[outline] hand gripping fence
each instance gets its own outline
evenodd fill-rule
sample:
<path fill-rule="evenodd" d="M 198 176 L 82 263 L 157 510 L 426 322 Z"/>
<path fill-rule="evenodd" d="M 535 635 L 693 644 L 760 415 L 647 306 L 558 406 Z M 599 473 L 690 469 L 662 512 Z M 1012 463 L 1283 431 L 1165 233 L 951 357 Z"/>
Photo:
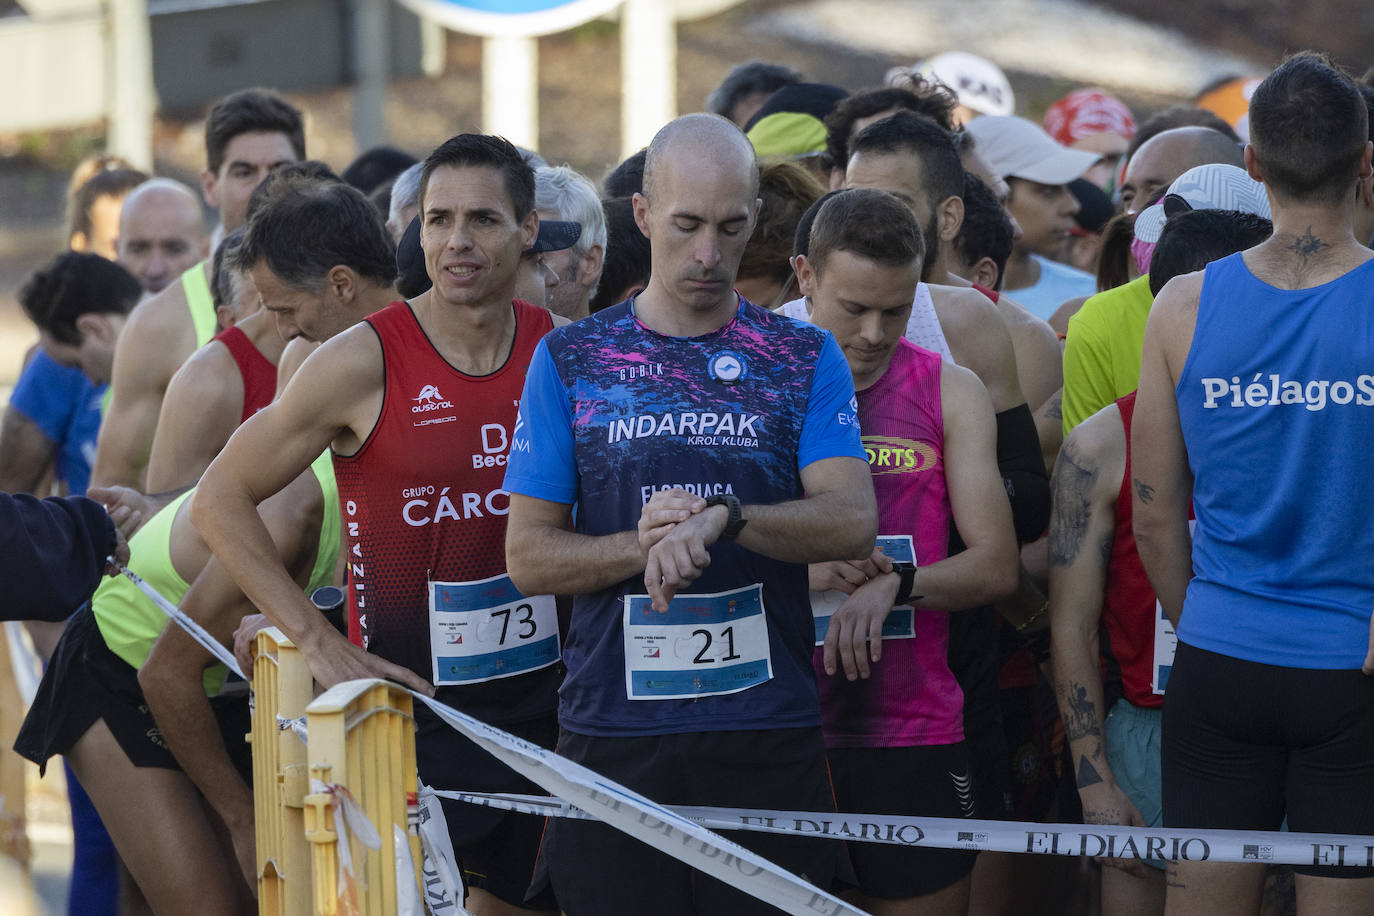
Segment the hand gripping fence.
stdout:
<path fill-rule="evenodd" d="M 345 681 L 310 702 L 311 678 L 299 651 L 278 631 L 270 627 L 255 635 L 253 741 L 260 914 L 418 914 L 419 899 L 433 912 L 462 914 L 451 894 L 462 895 L 451 854 L 420 838 L 439 797 L 539 816 L 598 819 L 789 914 L 860 914 L 859 910 L 712 831 L 739 830 L 913 846 L 1057 855 L 1304 865 L 1374 866 L 1374 836 L 1056 824 L 823 812 L 663 806 L 576 763 L 422 695 L 382 680 Z M 449 725 L 548 792 L 550 796 L 513 795 L 420 788 L 416 778 L 412 704 L 417 699 Z M 165 612 L 225 664 L 233 663 L 233 655 L 137 576 L 123 570 Z"/>

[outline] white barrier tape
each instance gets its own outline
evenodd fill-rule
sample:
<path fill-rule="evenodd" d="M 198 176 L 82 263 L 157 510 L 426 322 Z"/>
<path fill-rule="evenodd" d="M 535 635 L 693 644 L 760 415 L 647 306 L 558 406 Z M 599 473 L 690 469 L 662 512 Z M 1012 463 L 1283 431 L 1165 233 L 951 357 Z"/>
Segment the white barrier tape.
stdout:
<path fill-rule="evenodd" d="M 131 581 L 162 611 L 185 630 L 193 639 L 214 656 L 239 678 L 246 680 L 233 653 L 224 646 L 195 621 L 178 608 L 135 573 L 125 566 L 118 566 L 119 571 Z"/>
<path fill-rule="evenodd" d="M 381 838 L 364 811 L 344 786 L 336 784 L 328 784 L 311 777 L 310 786 L 312 794 L 324 794 L 329 796 L 336 841 L 336 848 L 340 866 L 336 891 L 339 911 L 345 914 L 355 914 L 359 912 L 358 893 L 358 880 L 353 866 L 350 834 L 356 837 L 368 849 L 377 850 L 381 849 Z"/>
<path fill-rule="evenodd" d="M 1374 867 L 1374 836 L 1223 830 L 1176 831 L 1108 825 L 1081 825 L 946 818 L 682 806 L 668 806 L 668 810 L 713 830 L 737 830 L 808 836 L 913 847 L 955 849 L 1075 856 L 1277 864 L 1317 866 Z M 541 816 L 588 818 L 592 817 L 564 799 L 541 796 L 432 790 L 438 796 L 482 806 Z"/>
<path fill-rule="evenodd" d="M 277 722 L 279 730 L 290 730 L 304 743 L 308 744 L 308 730 L 306 717 L 290 718 L 279 715 L 277 717 Z"/>
<path fill-rule="evenodd" d="M 584 812 L 711 876 L 791 914 L 845 914 L 862 916 L 862 911 L 822 891 L 793 874 L 734 843 L 624 787 L 550 751 L 506 733 L 416 692 L 414 696 L 450 725 L 515 770 L 554 795 L 568 799 Z"/>

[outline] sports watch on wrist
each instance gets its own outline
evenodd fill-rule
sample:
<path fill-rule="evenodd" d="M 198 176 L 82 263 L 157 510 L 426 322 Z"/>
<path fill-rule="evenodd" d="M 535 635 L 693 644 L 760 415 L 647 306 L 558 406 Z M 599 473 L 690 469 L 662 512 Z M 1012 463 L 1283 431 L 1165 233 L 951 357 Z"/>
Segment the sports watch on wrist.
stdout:
<path fill-rule="evenodd" d="M 747 523 L 742 517 L 741 501 L 733 494 L 724 493 L 710 496 L 706 501 L 706 507 L 725 506 L 728 512 L 727 522 L 719 537 L 720 541 L 733 542 Z"/>
<path fill-rule="evenodd" d="M 914 578 L 917 568 L 915 564 L 903 561 L 892 563 L 892 572 L 899 574 L 899 586 L 895 601 L 895 605 L 903 605 L 914 599 L 918 599 L 922 596 L 912 594 L 914 586 Z"/>

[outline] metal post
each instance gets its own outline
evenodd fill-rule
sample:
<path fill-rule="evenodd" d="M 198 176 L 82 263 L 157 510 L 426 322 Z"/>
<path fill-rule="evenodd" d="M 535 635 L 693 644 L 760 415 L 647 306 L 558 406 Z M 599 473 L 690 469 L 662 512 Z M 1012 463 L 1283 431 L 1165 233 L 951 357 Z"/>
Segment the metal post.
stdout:
<path fill-rule="evenodd" d="M 676 42 L 673 4 L 657 0 L 626 0 L 621 14 L 622 104 L 621 129 L 621 154 L 626 157 L 649 143 L 658 129 L 676 116 Z"/>
<path fill-rule="evenodd" d="M 488 37 L 483 40 L 482 85 L 482 119 L 484 132 L 504 136 L 514 144 L 536 150 L 539 142 L 538 119 L 538 39 L 522 37 Z"/>
<path fill-rule="evenodd" d="M 390 5 L 388 0 L 355 0 L 353 23 L 353 43 L 355 67 L 354 116 L 353 121 L 355 148 L 357 153 L 386 142 L 388 136 L 385 119 L 385 97 L 390 73 L 391 47 L 390 22 Z"/>

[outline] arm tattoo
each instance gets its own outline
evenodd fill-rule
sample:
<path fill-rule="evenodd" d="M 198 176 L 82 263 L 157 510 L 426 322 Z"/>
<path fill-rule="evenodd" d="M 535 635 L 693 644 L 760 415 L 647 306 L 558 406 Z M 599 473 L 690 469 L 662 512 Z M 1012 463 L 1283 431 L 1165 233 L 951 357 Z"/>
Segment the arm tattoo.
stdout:
<path fill-rule="evenodd" d="M 1066 738 L 1071 741 L 1090 736 L 1099 736 L 1101 732 L 1095 705 L 1087 696 L 1086 687 L 1071 680 L 1068 685 L 1068 708 L 1063 718 Z"/>
<path fill-rule="evenodd" d="M 1062 391 L 1053 396 L 1047 403 L 1044 416 L 1049 419 L 1062 420 Z"/>
<path fill-rule="evenodd" d="M 1052 509 L 1049 543 L 1049 563 L 1056 566 L 1067 566 L 1075 560 L 1082 545 L 1090 515 L 1092 490 L 1099 474 L 1098 467 L 1084 458 L 1076 442 L 1070 439 L 1064 446 L 1057 461 L 1053 478 Z"/>
<path fill-rule="evenodd" d="M 1148 504 L 1152 503 L 1156 492 L 1154 487 L 1147 484 L 1137 478 L 1133 477 L 1132 480 L 1138 499 L 1143 503 Z"/>
<path fill-rule="evenodd" d="M 1081 756 L 1079 768 L 1077 773 L 1076 784 L 1077 788 L 1081 789 L 1104 782 L 1102 778 L 1096 769 L 1090 762 L 1086 756 Z"/>

